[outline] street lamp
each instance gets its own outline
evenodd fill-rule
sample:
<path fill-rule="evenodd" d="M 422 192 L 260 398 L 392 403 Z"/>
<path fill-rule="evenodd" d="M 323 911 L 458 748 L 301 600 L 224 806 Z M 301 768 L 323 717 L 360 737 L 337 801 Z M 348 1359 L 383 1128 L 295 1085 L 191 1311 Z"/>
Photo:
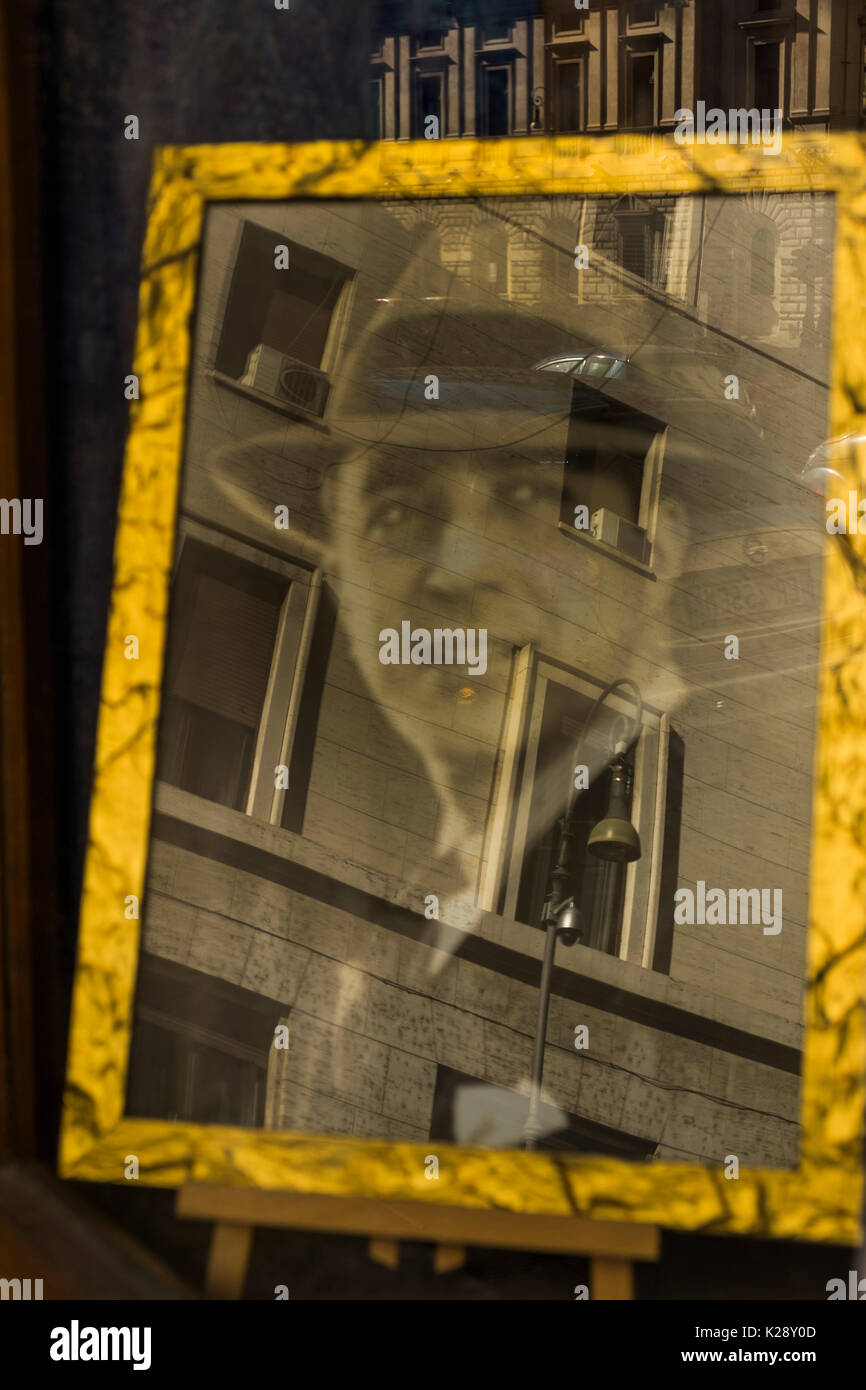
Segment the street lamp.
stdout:
<path fill-rule="evenodd" d="M 529 1108 L 524 1130 L 526 1150 L 534 1149 L 540 1133 L 539 1112 L 549 1006 L 557 935 L 578 939 L 581 929 L 580 910 L 572 897 L 564 897 L 569 875 L 574 813 L 579 794 L 572 783 L 566 811 L 558 823 L 557 853 L 542 911 L 542 921 L 546 934 L 542 965 L 530 1082 Z M 636 713 L 629 727 L 622 715 L 615 721 L 610 749 L 611 787 L 607 815 L 594 827 L 587 841 L 587 849 L 600 859 L 615 863 L 633 862 L 641 856 L 640 837 L 628 817 L 626 799 L 627 778 L 625 754 L 641 732 L 643 704 L 639 687 L 627 677 L 612 682 L 600 693 L 585 722 L 578 742 L 575 762 L 579 766 L 588 730 L 605 701 L 617 689 L 629 687 L 636 705 Z"/>
<path fill-rule="evenodd" d="M 531 132 L 542 132 L 544 124 L 544 87 L 539 87 L 534 90 L 532 99 L 533 111 L 532 121 L 529 128 Z"/>

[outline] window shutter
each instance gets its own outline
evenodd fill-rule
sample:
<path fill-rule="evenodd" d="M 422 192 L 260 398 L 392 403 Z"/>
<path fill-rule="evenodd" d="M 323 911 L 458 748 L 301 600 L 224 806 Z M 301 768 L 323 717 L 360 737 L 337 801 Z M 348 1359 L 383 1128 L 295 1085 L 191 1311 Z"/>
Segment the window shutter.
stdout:
<path fill-rule="evenodd" d="M 618 213 L 618 246 L 619 262 L 624 269 L 652 284 L 659 283 L 661 267 L 661 252 L 664 234 L 664 217 L 636 212 Z"/>
<path fill-rule="evenodd" d="M 622 267 L 631 273 L 644 279 L 648 278 L 649 260 L 648 250 L 649 246 L 648 226 L 644 217 L 632 215 L 620 217 L 620 260 Z"/>
<path fill-rule="evenodd" d="M 188 633 L 169 693 L 254 730 L 258 725 L 267 685 L 277 632 L 279 606 L 274 600 L 250 593 L 206 573 L 196 576 Z"/>

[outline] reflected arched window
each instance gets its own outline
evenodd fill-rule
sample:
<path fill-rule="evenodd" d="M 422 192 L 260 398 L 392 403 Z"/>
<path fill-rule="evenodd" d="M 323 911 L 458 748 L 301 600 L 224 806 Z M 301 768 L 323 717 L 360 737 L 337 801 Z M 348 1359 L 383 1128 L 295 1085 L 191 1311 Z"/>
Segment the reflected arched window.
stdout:
<path fill-rule="evenodd" d="M 545 287 L 548 292 L 576 294 L 578 289 L 578 272 L 574 265 L 576 247 L 579 240 L 578 226 L 566 219 L 559 218 L 551 222 L 545 233 L 544 276 Z"/>
<path fill-rule="evenodd" d="M 775 277 L 777 249 L 777 236 L 775 224 L 767 218 L 761 218 L 761 223 L 752 234 L 750 250 L 750 289 L 752 294 L 771 299 L 775 293 Z"/>
<path fill-rule="evenodd" d="M 774 333 L 778 325 L 778 316 L 776 300 L 776 267 L 779 255 L 779 238 L 777 226 L 772 219 L 764 214 L 756 214 L 753 229 L 749 241 L 748 294 L 742 297 L 739 331 L 745 336 L 765 337 Z"/>
<path fill-rule="evenodd" d="M 666 253 L 668 234 L 668 219 L 666 213 L 653 200 L 625 194 L 613 204 L 599 227 L 599 241 L 611 247 L 608 253 L 625 272 L 658 288 L 664 288 L 667 276 Z"/>
<path fill-rule="evenodd" d="M 509 240 L 507 227 L 496 219 L 490 218 L 473 230 L 473 251 L 472 258 L 473 280 L 477 287 L 489 293 L 506 295 L 508 291 L 508 250 Z"/>

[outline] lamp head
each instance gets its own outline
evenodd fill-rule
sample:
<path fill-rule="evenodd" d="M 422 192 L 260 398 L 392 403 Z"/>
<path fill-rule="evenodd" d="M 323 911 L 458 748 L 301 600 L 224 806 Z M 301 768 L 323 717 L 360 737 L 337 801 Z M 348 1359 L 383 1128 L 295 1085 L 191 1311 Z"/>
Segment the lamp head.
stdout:
<path fill-rule="evenodd" d="M 634 862 L 641 857 L 641 846 L 638 834 L 628 817 L 626 801 L 627 783 L 627 772 L 624 762 L 618 757 L 612 765 L 611 788 L 607 816 L 594 827 L 589 836 L 587 843 L 588 850 L 596 857 L 609 862 L 622 863 Z"/>

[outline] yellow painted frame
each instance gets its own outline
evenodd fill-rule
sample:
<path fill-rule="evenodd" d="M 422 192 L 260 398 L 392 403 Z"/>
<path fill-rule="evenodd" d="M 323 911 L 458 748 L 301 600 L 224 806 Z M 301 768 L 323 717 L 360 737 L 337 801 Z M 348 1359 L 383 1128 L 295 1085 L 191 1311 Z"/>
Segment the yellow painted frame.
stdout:
<path fill-rule="evenodd" d="M 827 191 L 837 196 L 831 426 L 833 436 L 866 431 L 866 144 L 856 135 L 786 137 L 779 157 L 754 146 L 678 146 L 668 137 L 272 145 L 243 144 L 161 149 L 155 154 L 143 262 L 135 369 L 143 395 L 132 407 L 117 527 L 114 584 L 106 644 L 59 1156 L 62 1177 L 123 1182 L 128 1156 L 137 1156 L 141 1181 L 166 1186 L 205 1182 L 539 1214 L 586 1215 L 729 1233 L 855 1243 L 859 1240 L 866 1071 L 866 744 L 866 537 L 842 538 L 827 554 L 807 973 L 801 1162 L 797 1170 L 748 1170 L 732 1181 L 711 1168 L 440 1146 L 440 1182 L 425 1181 L 422 1145 L 124 1118 L 123 1107 L 140 924 L 124 916 L 124 900 L 144 887 L 172 548 L 181 465 L 198 258 L 207 203 L 222 200 L 584 194 Z M 125 660 L 124 637 L 139 636 L 139 660 Z M 866 476 L 855 477 L 853 461 L 850 485 L 866 494 Z"/>

